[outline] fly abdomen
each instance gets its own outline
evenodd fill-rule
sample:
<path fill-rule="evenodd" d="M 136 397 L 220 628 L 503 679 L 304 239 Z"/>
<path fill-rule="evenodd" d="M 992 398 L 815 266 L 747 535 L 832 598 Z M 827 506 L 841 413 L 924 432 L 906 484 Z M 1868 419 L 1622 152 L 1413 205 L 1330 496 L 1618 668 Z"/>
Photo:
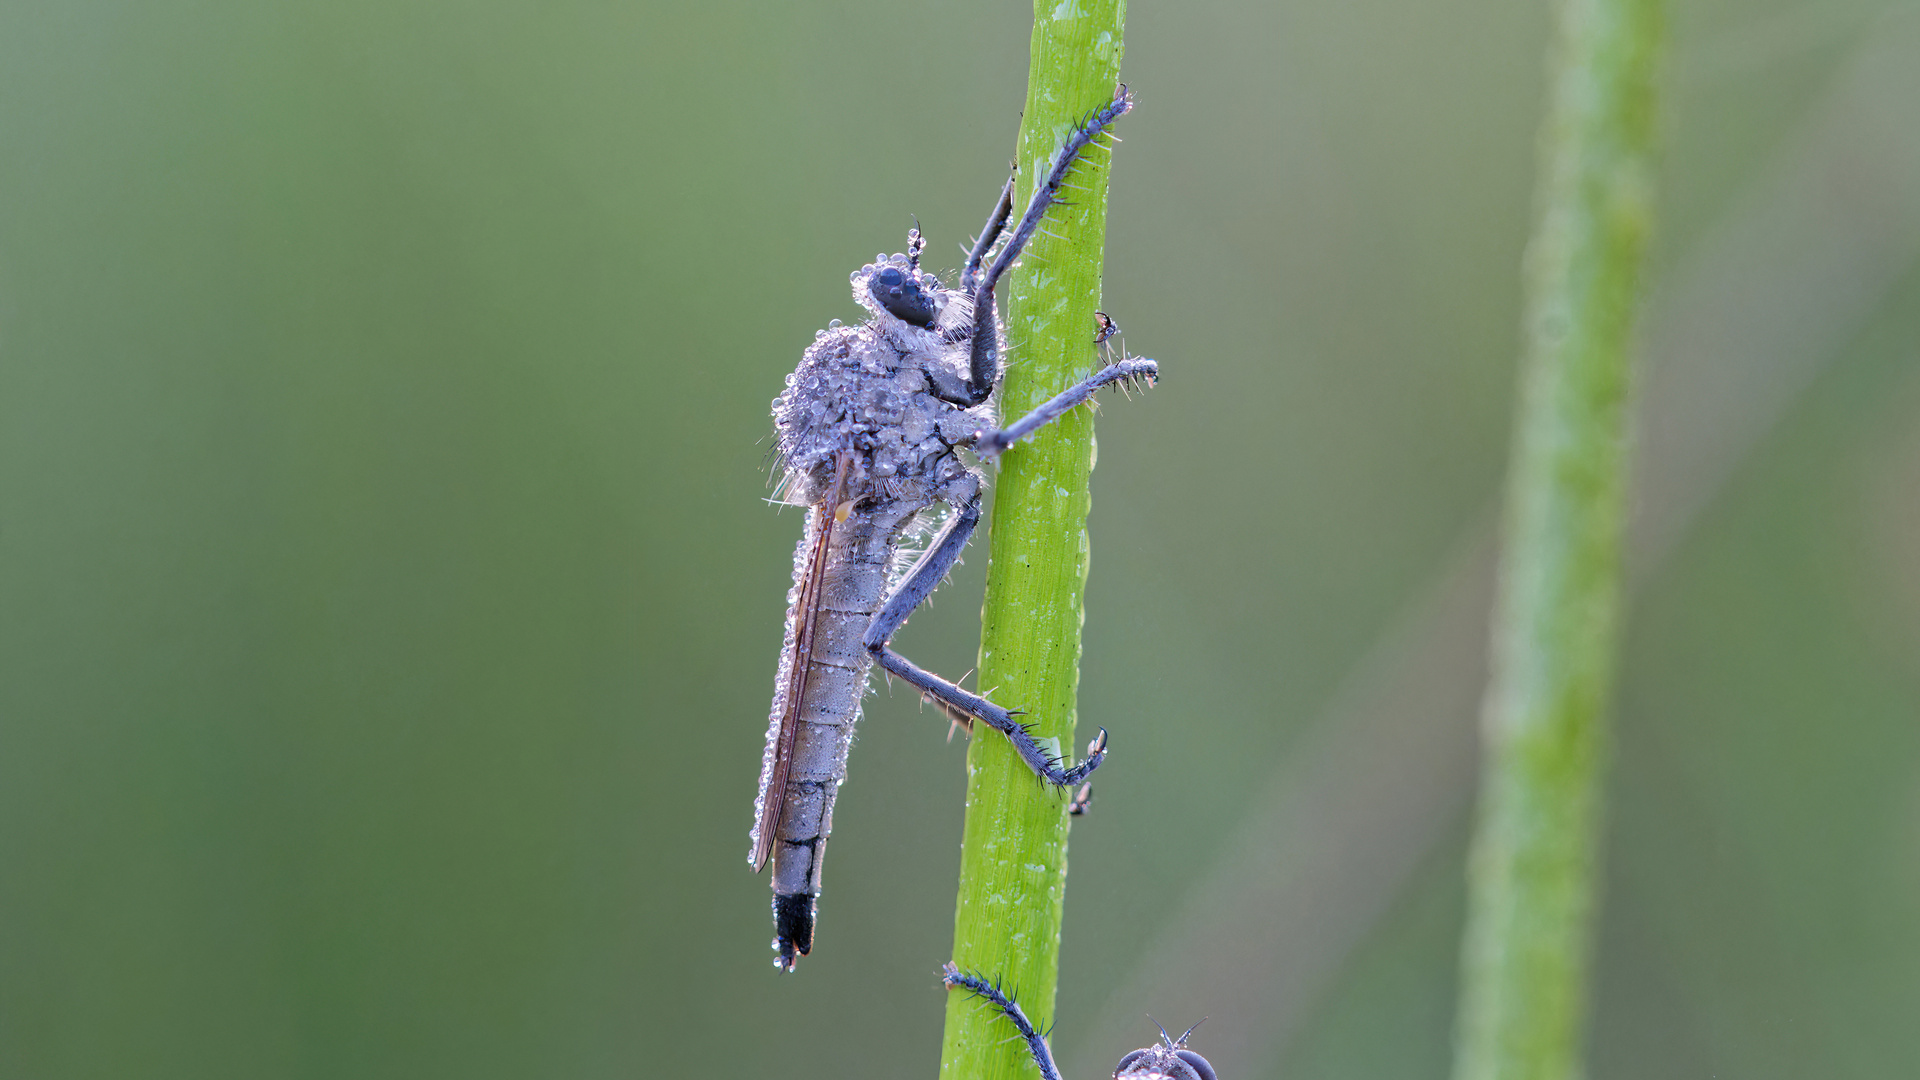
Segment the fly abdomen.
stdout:
<path fill-rule="evenodd" d="M 805 665 L 796 701 L 784 700 L 796 684 L 784 681 L 776 697 L 776 719 L 792 711 L 783 796 L 772 836 L 771 854 L 778 967 L 790 971 L 797 957 L 810 951 L 825 845 L 830 834 L 833 803 L 846 773 L 846 760 L 873 659 L 862 638 L 886 595 L 894 539 L 919 507 L 909 503 L 881 502 L 871 513 L 853 513 L 835 525 L 827 543 L 819 544 L 811 528 L 796 566 L 796 610 L 782 670 Z M 783 721 L 769 731 L 770 741 L 782 738 Z"/>

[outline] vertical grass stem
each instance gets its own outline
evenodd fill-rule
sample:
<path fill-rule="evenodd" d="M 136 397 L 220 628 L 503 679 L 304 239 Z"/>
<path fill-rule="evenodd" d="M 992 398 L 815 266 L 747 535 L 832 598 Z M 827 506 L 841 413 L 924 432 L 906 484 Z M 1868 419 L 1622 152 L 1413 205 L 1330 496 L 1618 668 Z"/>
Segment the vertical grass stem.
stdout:
<path fill-rule="evenodd" d="M 1561 0 L 1552 65 L 1552 98 L 1542 134 L 1537 219 L 1526 263 L 1527 317 L 1519 409 L 1508 489 L 1490 683 L 1483 713 L 1485 746 L 1480 805 L 1469 871 L 1470 900 L 1454 1080 L 1567 1080 L 1579 1076 L 1600 832 L 1606 713 L 1619 617 L 1628 388 L 1640 272 L 1651 221 L 1650 155 L 1655 135 L 1655 71 L 1662 29 L 1659 0 Z"/>
<path fill-rule="evenodd" d="M 1087 530 L 1093 431 L 1091 409 L 1079 409 L 1002 455 L 995 483 L 978 684 L 996 700 L 1024 710 L 1038 738 L 1055 740 L 1063 758 L 1077 755 L 1074 708 L 1089 552 Z M 1053 1013 L 1066 873 L 1067 795 L 1040 784 L 1002 738 L 982 729 L 969 748 L 967 798 L 953 959 L 960 966 L 1000 980 L 1044 1031 Z M 1003 417 L 1016 418 L 1095 369 L 1094 314 L 1099 305 L 1109 152 L 1097 145 L 1086 150 L 1065 194 L 1070 205 L 1056 205 L 1001 290 L 1010 348 L 1000 399 Z M 1017 214 L 1071 127 L 1113 98 L 1122 54 L 1123 0 L 1036 0 L 1028 93 L 1019 140 Z M 964 993 L 949 995 L 940 1076 L 970 1080 L 1006 1080 L 1034 1075 L 1023 1046 L 997 1024 L 996 1013 Z"/>

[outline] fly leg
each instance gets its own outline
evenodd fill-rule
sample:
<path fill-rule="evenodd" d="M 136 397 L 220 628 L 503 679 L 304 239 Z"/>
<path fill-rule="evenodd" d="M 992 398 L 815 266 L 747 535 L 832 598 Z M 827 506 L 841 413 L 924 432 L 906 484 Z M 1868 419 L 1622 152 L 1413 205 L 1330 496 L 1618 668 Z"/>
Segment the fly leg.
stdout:
<path fill-rule="evenodd" d="M 965 503 L 875 614 L 864 636 L 864 644 L 884 670 L 914 686 L 950 712 L 981 720 L 1006 735 L 1023 761 L 1040 777 L 1056 786 L 1069 787 L 1082 783 L 1104 758 L 1106 734 L 1103 728 L 1089 748 L 1087 760 L 1071 768 L 1063 768 L 1060 759 L 1034 739 L 1026 724 L 1019 722 L 1011 712 L 911 663 L 889 647 L 890 638 L 953 568 L 980 520 L 980 498 L 976 491 Z"/>
<path fill-rule="evenodd" d="M 1027 208 L 991 264 L 982 274 L 978 269 L 993 241 L 1003 232 L 1012 208 L 1012 181 L 1003 190 L 1002 197 L 970 256 L 961 280 L 973 303 L 968 377 L 956 394 L 937 387 L 941 399 L 970 408 L 989 399 L 999 378 L 997 318 L 995 290 L 998 281 L 1016 261 L 1051 206 L 1083 150 L 1132 105 L 1124 84 L 1108 104 L 1094 112 L 1068 134 L 1049 173 L 1036 187 Z"/>
<path fill-rule="evenodd" d="M 976 290 L 984 259 L 1005 229 L 1011 214 L 1015 181 L 1010 176 L 986 225 L 976 239 L 961 277 L 961 290 L 971 297 Z"/>
<path fill-rule="evenodd" d="M 1158 377 L 1157 363 L 1147 358 L 1130 358 L 1116 361 L 1052 398 L 1015 423 L 1001 429 L 983 432 L 975 437 L 975 447 L 982 456 L 994 456 L 1091 398 L 1098 390 L 1113 384 L 1132 385 L 1143 381 L 1150 387 Z"/>
<path fill-rule="evenodd" d="M 1039 1068 L 1043 1080 L 1062 1080 L 1042 1033 L 1035 1028 L 1015 1001 L 1001 990 L 998 985 L 978 975 L 963 971 L 953 964 L 949 963 L 942 968 L 942 983 L 949 989 L 964 989 L 990 1003 L 1016 1027 Z"/>

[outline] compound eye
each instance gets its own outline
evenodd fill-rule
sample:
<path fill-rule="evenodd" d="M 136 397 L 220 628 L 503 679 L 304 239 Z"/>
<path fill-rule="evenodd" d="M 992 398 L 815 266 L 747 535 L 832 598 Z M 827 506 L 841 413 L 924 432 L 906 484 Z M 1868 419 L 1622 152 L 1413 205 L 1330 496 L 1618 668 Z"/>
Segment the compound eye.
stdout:
<path fill-rule="evenodd" d="M 871 294 L 887 311 L 903 321 L 922 327 L 931 327 L 937 315 L 933 299 L 922 290 L 917 280 L 897 268 L 889 266 L 874 274 L 870 286 Z"/>
<path fill-rule="evenodd" d="M 1217 1080 L 1214 1070 L 1204 1057 L 1195 1052 L 1181 1048 L 1175 1053 L 1190 1066 L 1198 1076 L 1200 1080 Z"/>
<path fill-rule="evenodd" d="M 1152 1051 L 1148 1049 L 1139 1049 L 1129 1053 L 1122 1058 L 1116 1067 L 1113 1074 L 1116 1079 L 1143 1059 L 1151 1056 Z"/>

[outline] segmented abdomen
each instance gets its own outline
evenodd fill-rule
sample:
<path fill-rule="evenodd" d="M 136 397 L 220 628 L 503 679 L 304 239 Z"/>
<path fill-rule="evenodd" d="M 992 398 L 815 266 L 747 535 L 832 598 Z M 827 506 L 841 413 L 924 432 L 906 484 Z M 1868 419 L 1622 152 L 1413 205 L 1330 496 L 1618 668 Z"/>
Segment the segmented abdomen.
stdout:
<path fill-rule="evenodd" d="M 902 531 L 924 504 L 884 502 L 872 510 L 851 512 L 844 521 L 835 522 L 825 550 L 816 543 L 826 515 L 810 513 L 808 529 L 797 548 L 786 632 L 764 757 L 754 836 L 757 847 L 781 736 L 792 703 L 787 700 L 795 664 L 808 665 L 794 718 L 795 728 L 780 815 L 773 825 L 771 888 L 777 896 L 818 895 L 825 842 L 831 831 L 831 814 L 838 786 L 846 777 L 846 761 L 872 661 L 862 637 L 887 594 L 893 550 Z M 813 611 L 803 610 L 813 558 L 825 558 Z M 799 656 L 809 621 L 811 625 L 810 655 Z"/>

